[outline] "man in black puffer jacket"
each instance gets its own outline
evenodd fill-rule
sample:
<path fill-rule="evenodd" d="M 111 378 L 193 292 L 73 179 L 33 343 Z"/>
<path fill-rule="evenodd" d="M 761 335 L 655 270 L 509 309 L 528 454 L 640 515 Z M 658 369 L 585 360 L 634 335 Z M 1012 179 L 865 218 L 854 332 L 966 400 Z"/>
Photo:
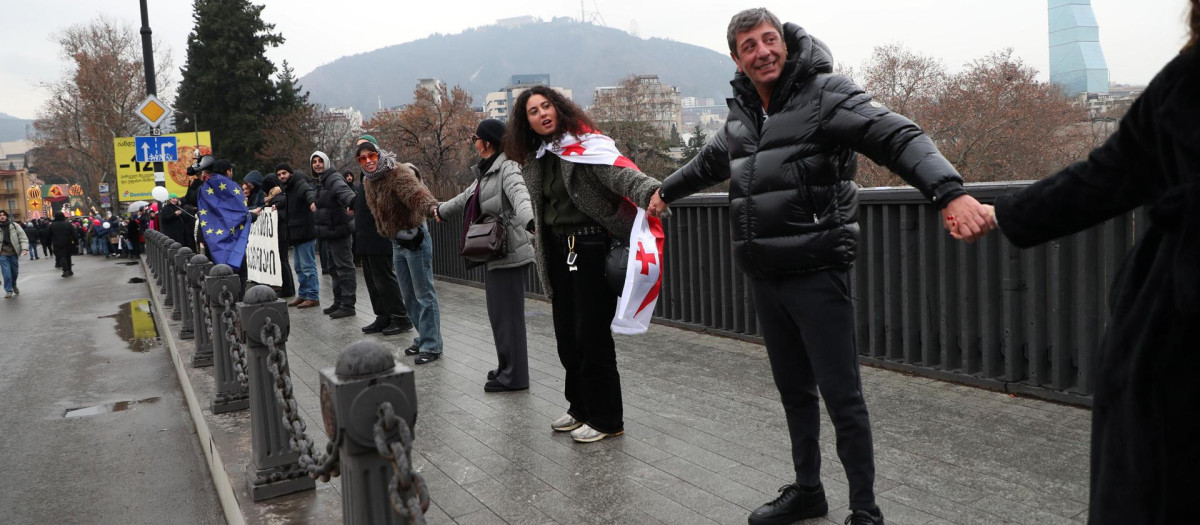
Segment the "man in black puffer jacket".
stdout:
<path fill-rule="evenodd" d="M 307 308 L 319 306 L 319 285 L 315 257 L 315 241 L 316 235 L 314 219 L 316 192 L 310 185 L 308 176 L 302 172 L 293 172 L 285 162 L 275 167 L 286 202 L 286 220 L 281 220 L 281 225 L 286 224 L 286 237 L 293 250 L 293 265 L 298 278 L 297 298 L 288 303 L 289 307 Z"/>
<path fill-rule="evenodd" d="M 355 198 L 354 190 L 349 187 L 344 176 L 329 166 L 328 156 L 319 150 L 311 155 L 310 161 L 313 172 L 318 181 L 315 209 L 316 236 L 327 244 L 334 274 L 333 285 L 334 303 L 323 310 L 334 319 L 349 317 L 355 315 L 356 289 L 356 274 L 353 259 L 352 242 L 355 229 L 353 219 L 348 210 Z"/>
<path fill-rule="evenodd" d="M 922 131 L 908 119 L 884 108 L 847 77 L 832 74 L 832 59 L 825 45 L 794 24 L 783 25 L 766 9 L 750 9 L 733 16 L 726 34 L 738 72 L 732 82 L 735 96 L 728 100 L 730 115 L 722 130 L 685 166 L 666 179 L 647 210 L 653 215 L 661 214 L 666 204 L 728 179 L 733 252 L 739 267 L 750 276 L 757 315 L 787 419 L 797 480 L 772 501 L 755 510 L 748 519 L 751 525 L 781 524 L 824 515 L 829 508 L 820 481 L 819 418 L 818 391 L 824 398 L 837 435 L 838 453 L 848 477 L 851 515 L 847 523 L 866 525 L 883 524 L 883 516 L 875 502 L 873 447 L 867 410 L 862 395 L 854 337 L 854 315 L 849 270 L 854 260 L 859 228 L 857 222 L 856 150 L 900 175 L 942 209 L 946 225 L 954 237 L 972 241 L 992 226 L 985 209 L 964 191 L 961 177 Z"/>

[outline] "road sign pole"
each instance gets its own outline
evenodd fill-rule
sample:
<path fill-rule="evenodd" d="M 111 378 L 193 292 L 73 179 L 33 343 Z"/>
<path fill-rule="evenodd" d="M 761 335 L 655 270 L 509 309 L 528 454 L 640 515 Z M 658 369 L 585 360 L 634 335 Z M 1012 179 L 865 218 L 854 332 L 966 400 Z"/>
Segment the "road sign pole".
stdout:
<path fill-rule="evenodd" d="M 165 176 L 163 164 L 162 162 L 154 162 L 154 169 L 155 185 L 156 187 L 160 186 L 165 187 Z M 151 134 L 154 136 L 160 136 L 161 132 L 159 127 L 151 127 Z"/>

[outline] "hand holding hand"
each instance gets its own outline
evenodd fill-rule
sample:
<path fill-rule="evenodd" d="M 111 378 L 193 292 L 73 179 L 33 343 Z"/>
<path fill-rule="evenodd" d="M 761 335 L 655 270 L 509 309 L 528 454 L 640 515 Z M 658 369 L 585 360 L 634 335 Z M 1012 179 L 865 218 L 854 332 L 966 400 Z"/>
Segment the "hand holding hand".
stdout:
<path fill-rule="evenodd" d="M 660 198 L 658 189 L 652 196 L 649 204 L 647 208 L 647 214 L 653 217 L 661 217 L 668 207 L 668 204 Z"/>
<path fill-rule="evenodd" d="M 310 211 L 315 212 L 316 212 L 316 207 L 315 203 L 311 203 L 310 206 Z"/>
<path fill-rule="evenodd" d="M 975 242 L 988 232 L 995 227 L 993 216 L 985 207 L 974 198 L 969 195 L 962 195 L 952 200 L 942 211 L 943 224 L 954 239 L 961 240 L 971 243 Z"/>
<path fill-rule="evenodd" d="M 440 216 L 438 213 L 438 205 L 435 205 L 431 207 L 430 215 L 434 217 L 437 222 L 444 222 L 444 221 Z"/>

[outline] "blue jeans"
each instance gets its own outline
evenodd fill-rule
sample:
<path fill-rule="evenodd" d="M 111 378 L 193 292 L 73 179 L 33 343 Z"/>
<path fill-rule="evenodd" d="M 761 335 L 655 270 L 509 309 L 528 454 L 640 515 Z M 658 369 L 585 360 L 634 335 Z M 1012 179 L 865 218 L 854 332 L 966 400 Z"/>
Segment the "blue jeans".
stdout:
<path fill-rule="evenodd" d="M 12 293 L 16 281 L 18 277 L 19 263 L 19 255 L 0 255 L 0 274 L 2 274 L 4 290 L 8 293 Z"/>
<path fill-rule="evenodd" d="M 311 240 L 293 246 L 293 265 L 298 277 L 299 287 L 297 292 L 298 298 L 319 301 L 319 283 L 315 257 L 315 240 Z"/>
<path fill-rule="evenodd" d="M 428 230 L 422 225 L 424 237 L 419 249 L 413 250 L 393 244 L 393 260 L 401 293 L 410 318 L 416 326 L 419 335 L 413 341 L 422 353 L 440 354 L 444 348 L 440 331 L 440 315 L 432 268 L 432 241 Z"/>
<path fill-rule="evenodd" d="M 29 256 L 31 260 L 39 259 L 38 252 L 38 243 L 30 242 L 29 246 Z"/>

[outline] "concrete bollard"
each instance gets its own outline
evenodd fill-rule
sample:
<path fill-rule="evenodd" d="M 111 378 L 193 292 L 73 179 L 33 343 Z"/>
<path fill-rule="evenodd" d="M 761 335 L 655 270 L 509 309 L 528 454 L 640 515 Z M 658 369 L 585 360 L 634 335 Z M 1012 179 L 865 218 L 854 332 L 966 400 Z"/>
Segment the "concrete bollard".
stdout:
<path fill-rule="evenodd" d="M 172 285 L 173 277 L 174 273 L 171 267 L 173 263 L 174 257 L 178 251 L 183 248 L 182 244 L 175 242 L 168 247 L 163 263 L 164 263 L 162 279 L 162 291 L 165 295 L 164 306 L 173 306 L 174 302 L 174 295 L 175 291 Z M 178 320 L 172 312 L 172 320 Z"/>
<path fill-rule="evenodd" d="M 204 286 L 210 310 L 210 325 L 216 390 L 212 402 L 212 413 L 217 414 L 247 409 L 249 405 L 249 393 L 238 377 L 234 367 L 234 360 L 230 353 L 231 344 L 227 335 L 228 327 L 224 321 L 227 317 L 234 323 L 236 314 L 234 310 L 241 287 L 240 279 L 229 265 L 220 264 L 213 267 L 206 278 Z"/>
<path fill-rule="evenodd" d="M 156 238 L 157 231 L 153 230 L 146 230 L 143 234 L 145 238 L 145 246 L 146 264 L 151 278 L 157 278 L 157 271 L 155 267 L 156 262 L 155 258 Z"/>
<path fill-rule="evenodd" d="M 184 247 L 177 251 L 173 261 L 173 266 L 175 270 L 175 274 L 171 276 L 176 293 L 176 300 L 173 308 L 172 319 L 177 319 L 181 321 L 180 334 L 180 340 L 189 340 L 194 338 L 191 302 L 188 295 L 187 276 L 187 263 L 194 254 L 190 248 Z"/>
<path fill-rule="evenodd" d="M 190 292 L 191 306 L 193 313 L 195 339 L 192 366 L 196 368 L 213 366 L 213 353 L 212 344 L 206 324 L 210 321 L 205 308 L 203 288 L 204 279 L 213 265 L 204 254 L 196 254 L 191 257 L 187 266 L 188 285 Z"/>
<path fill-rule="evenodd" d="M 258 285 L 247 291 L 243 302 L 237 304 L 240 323 L 239 340 L 246 348 L 246 371 L 249 381 L 253 454 L 246 472 L 247 486 L 254 502 L 304 490 L 315 489 L 315 481 L 299 463 L 300 453 L 292 450 L 289 443 L 292 436 L 277 398 L 276 388 L 291 388 L 289 376 L 276 381 L 275 374 L 284 375 L 287 369 L 279 364 L 286 363 L 286 342 L 290 327 L 286 303 L 278 298 L 269 286 Z"/>
<path fill-rule="evenodd" d="M 340 469 L 342 474 L 343 520 L 344 525 L 376 524 L 424 523 L 424 512 L 428 506 L 428 494 L 423 479 L 411 469 L 411 462 L 407 456 L 411 452 L 412 430 L 418 412 L 413 369 L 396 363 L 389 348 L 377 342 L 362 340 L 349 345 L 340 355 L 335 368 L 321 370 L 321 400 L 323 417 L 328 436 L 339 441 Z M 385 447 L 390 453 L 400 449 L 390 460 L 381 455 L 380 447 Z M 384 405 L 390 405 L 388 417 L 382 415 Z"/>

